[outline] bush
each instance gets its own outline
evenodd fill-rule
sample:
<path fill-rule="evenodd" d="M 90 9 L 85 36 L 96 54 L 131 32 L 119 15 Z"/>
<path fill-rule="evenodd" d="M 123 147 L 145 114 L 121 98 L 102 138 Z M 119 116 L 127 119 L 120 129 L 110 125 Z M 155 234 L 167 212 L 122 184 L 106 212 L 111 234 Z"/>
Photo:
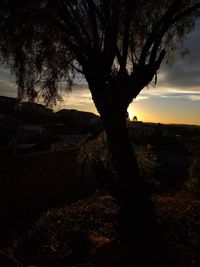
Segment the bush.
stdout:
<path fill-rule="evenodd" d="M 188 171 L 189 177 L 189 178 L 185 183 L 186 188 L 191 191 L 198 192 L 200 192 L 200 156 L 197 157 L 192 160 L 192 161 Z"/>
<path fill-rule="evenodd" d="M 153 151 L 153 147 L 149 144 L 148 143 L 146 147 L 140 147 L 140 148 L 137 152 L 137 157 L 138 163 L 142 177 L 148 182 L 154 182 L 156 179 L 156 170 L 158 162 L 157 161 L 157 156 Z"/>

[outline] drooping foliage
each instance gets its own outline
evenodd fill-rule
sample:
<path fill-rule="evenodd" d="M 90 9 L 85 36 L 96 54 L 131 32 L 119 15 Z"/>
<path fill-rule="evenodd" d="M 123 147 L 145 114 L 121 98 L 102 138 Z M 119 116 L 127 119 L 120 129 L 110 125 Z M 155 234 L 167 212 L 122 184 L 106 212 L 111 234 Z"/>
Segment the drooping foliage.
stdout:
<path fill-rule="evenodd" d="M 2 0 L 0 14 L 0 55 L 2 64 L 11 68 L 16 77 L 19 99 L 28 98 L 31 102 L 39 99 L 48 104 L 55 103 L 59 98 L 59 83 L 67 84 L 67 88 L 71 88 L 75 75 L 80 72 L 86 75 L 87 71 L 95 68 L 106 84 L 121 77 L 126 77 L 130 84 L 140 80 L 140 84 L 137 89 L 127 86 L 128 93 L 125 101 L 127 106 L 138 93 L 152 80 L 165 56 L 170 64 L 173 57 L 175 49 L 184 36 L 193 29 L 196 17 L 199 16 L 200 4 L 199 0 L 122 0 L 15 0 Z M 141 76 L 145 76 L 146 80 L 142 82 Z M 124 94 L 120 91 L 119 95 Z"/>

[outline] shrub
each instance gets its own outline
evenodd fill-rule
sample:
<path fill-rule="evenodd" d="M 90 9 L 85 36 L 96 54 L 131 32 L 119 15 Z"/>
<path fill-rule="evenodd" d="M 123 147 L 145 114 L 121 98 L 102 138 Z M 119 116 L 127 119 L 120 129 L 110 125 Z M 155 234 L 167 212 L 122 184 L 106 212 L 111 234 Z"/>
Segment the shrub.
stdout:
<path fill-rule="evenodd" d="M 137 157 L 138 163 L 140 170 L 141 174 L 147 182 L 154 182 L 156 178 L 157 159 L 157 155 L 153 152 L 153 147 L 149 144 L 148 143 L 146 147 L 140 147 L 140 148 L 137 152 Z"/>
<path fill-rule="evenodd" d="M 199 156 L 192 159 L 191 164 L 188 171 L 189 177 L 189 178 L 185 183 L 186 188 L 191 191 L 198 192 L 200 192 L 200 156 Z"/>

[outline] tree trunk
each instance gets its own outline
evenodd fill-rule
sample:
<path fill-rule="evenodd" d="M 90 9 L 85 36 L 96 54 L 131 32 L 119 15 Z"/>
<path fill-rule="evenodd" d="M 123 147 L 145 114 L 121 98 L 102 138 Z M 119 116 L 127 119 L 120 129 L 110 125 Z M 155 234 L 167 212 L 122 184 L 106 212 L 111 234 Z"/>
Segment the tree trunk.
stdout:
<path fill-rule="evenodd" d="M 116 195 L 120 204 L 119 230 L 121 243 L 122 243 L 125 249 L 125 257 L 129 263 L 130 258 L 134 262 L 135 266 L 150 266 L 150 257 L 145 252 L 150 252 L 150 248 L 153 244 L 152 243 L 153 234 L 155 234 L 156 223 L 154 210 L 150 195 L 140 175 L 136 157 L 134 153 L 126 124 L 126 114 L 121 111 L 118 115 L 116 112 L 111 116 L 109 115 L 111 121 L 107 120 L 104 124 L 110 149 L 112 156 L 114 166 L 117 173 L 117 190 Z M 145 263 L 145 259 L 148 259 L 148 264 Z M 123 267 L 124 265 L 124 257 L 123 259 Z"/>
<path fill-rule="evenodd" d="M 115 167 L 117 173 L 118 183 L 118 194 L 120 203 L 125 209 L 128 205 L 130 209 L 130 214 L 127 214 L 128 218 L 132 212 L 137 214 L 133 217 L 139 217 L 134 219 L 136 225 L 138 220 L 138 227 L 142 227 L 141 221 L 150 215 L 146 215 L 152 212 L 152 209 L 150 207 L 150 195 L 149 195 L 143 180 L 142 180 L 138 166 L 137 159 L 132 147 L 131 142 L 126 124 L 126 117 L 122 116 L 125 118 L 118 118 L 115 123 L 114 118 L 109 124 L 104 126 L 107 134 L 107 138 L 112 156 L 113 163 Z M 148 209 L 142 210 L 143 205 L 146 205 L 148 202 Z M 115 116 L 116 119 L 116 113 Z"/>
<path fill-rule="evenodd" d="M 151 241 L 155 228 L 155 214 L 150 195 L 140 175 L 136 157 L 133 150 L 127 127 L 126 117 L 128 104 L 126 101 L 126 91 L 121 92 L 121 85 L 126 83 L 114 83 L 118 87 L 113 89 L 113 84 L 106 81 L 102 82 L 102 78 L 94 75 L 86 75 L 95 105 L 101 116 L 105 129 L 110 150 L 112 156 L 113 164 L 117 174 L 117 178 L 115 186 L 115 191 L 120 205 L 119 228 L 120 239 L 124 249 L 123 265 L 122 263 L 121 266 L 127 266 L 143 267 L 150 266 L 151 262 L 146 253 L 147 251 L 151 253 L 149 248 L 152 247 Z M 132 261 L 131 265 L 129 264 L 130 256 Z M 125 257 L 127 260 L 126 265 L 124 262 Z M 145 263 L 144 259 L 148 260 L 147 264 Z"/>

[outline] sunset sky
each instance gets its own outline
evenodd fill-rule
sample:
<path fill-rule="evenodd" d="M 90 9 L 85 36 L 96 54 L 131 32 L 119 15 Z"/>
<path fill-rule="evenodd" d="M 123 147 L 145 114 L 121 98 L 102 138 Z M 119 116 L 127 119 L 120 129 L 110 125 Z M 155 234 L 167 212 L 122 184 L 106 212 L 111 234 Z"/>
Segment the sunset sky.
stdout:
<path fill-rule="evenodd" d="M 151 86 L 148 88 L 144 88 L 143 90 L 137 98 L 129 107 L 129 113 L 131 118 L 135 115 L 141 120 L 145 122 L 176 123 L 193 124 L 200 125 L 200 22 L 198 21 L 194 31 L 189 34 L 185 42 L 185 46 L 190 50 L 190 54 L 184 58 L 177 57 L 175 64 L 170 68 L 164 64 L 162 66 L 159 72 L 157 85 L 155 87 Z M 96 110 L 92 101 L 91 96 L 86 84 L 83 83 L 81 86 L 75 86 L 72 93 L 64 94 L 63 93 L 64 101 L 57 106 L 55 109 L 70 108 L 87 111 L 96 112 Z M 16 87 L 14 79 L 7 70 L 0 68 L 0 95 L 15 97 L 16 95 Z"/>

